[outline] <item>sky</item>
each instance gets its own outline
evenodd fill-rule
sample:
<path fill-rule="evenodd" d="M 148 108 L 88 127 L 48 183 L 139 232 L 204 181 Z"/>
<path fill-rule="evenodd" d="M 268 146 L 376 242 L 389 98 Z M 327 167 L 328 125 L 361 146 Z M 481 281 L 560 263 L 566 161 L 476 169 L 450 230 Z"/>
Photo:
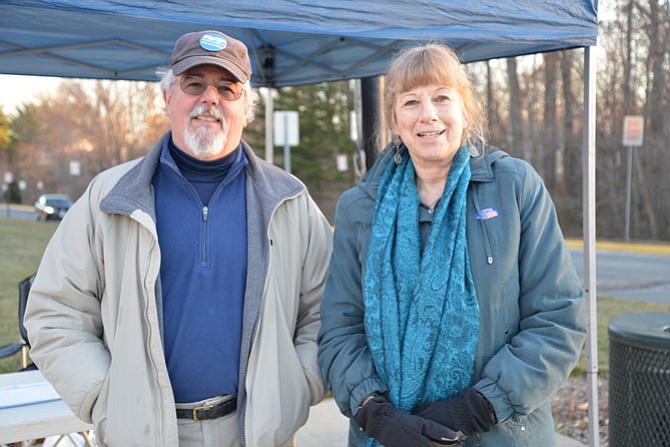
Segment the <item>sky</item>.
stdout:
<path fill-rule="evenodd" d="M 63 78 L 51 77 L 31 76 L 9 75 L 0 74 L 0 105 L 5 113 L 11 115 L 20 104 L 34 100 L 40 93 L 54 91 Z"/>

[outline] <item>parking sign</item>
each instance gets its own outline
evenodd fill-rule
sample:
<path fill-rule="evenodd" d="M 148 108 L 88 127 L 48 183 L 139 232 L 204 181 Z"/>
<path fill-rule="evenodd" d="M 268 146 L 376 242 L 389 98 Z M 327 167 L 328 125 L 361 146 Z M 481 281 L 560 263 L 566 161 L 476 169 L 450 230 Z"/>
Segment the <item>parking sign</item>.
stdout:
<path fill-rule="evenodd" d="M 643 142 L 644 124 L 644 120 L 643 116 L 637 115 L 628 115 L 624 117 L 623 136 L 623 146 L 642 146 Z"/>

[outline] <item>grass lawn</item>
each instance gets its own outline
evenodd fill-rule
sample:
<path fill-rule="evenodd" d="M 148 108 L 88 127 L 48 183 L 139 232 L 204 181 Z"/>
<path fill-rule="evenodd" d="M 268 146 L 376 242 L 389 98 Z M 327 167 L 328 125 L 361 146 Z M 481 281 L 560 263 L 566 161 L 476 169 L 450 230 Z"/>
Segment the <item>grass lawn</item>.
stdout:
<path fill-rule="evenodd" d="M 13 220 L 0 217 L 0 346 L 19 340 L 17 317 L 18 295 L 18 282 L 36 271 L 45 246 L 58 223 Z M 608 370 L 608 344 L 607 325 L 612 318 L 622 314 L 644 312 L 670 312 L 670 306 L 665 306 L 634 301 L 604 297 L 599 297 L 597 305 L 598 321 L 598 360 L 600 372 L 606 374 Z M 0 373 L 17 371 L 20 367 L 20 354 L 0 360 Z M 584 373 L 584 361 L 583 356 L 574 373 Z"/>
<path fill-rule="evenodd" d="M 670 312 L 670 305 L 665 306 L 658 304 L 599 296 L 597 302 L 598 355 L 598 365 L 600 373 L 607 375 L 609 368 L 609 353 L 608 325 L 609 321 L 616 316 L 624 314 L 654 312 Z M 583 351 L 579 363 L 575 369 L 574 374 L 585 374 L 585 355 Z"/>
<path fill-rule="evenodd" d="M 20 340 L 18 325 L 18 285 L 19 281 L 35 272 L 39 264 L 44 249 L 49 239 L 57 226 L 57 222 L 40 222 L 8 219 L 0 216 L 0 346 Z M 0 373 L 11 372 L 20 369 L 20 352 L 13 356 L 0 361 Z"/>

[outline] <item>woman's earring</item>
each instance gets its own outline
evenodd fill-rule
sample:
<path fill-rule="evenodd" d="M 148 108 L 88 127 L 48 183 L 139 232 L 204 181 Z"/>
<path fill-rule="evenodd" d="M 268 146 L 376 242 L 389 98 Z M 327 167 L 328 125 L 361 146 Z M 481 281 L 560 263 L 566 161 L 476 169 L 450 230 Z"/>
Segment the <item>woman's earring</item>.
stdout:
<path fill-rule="evenodd" d="M 395 142 L 395 153 L 393 159 L 396 165 L 399 166 L 401 165 L 403 161 L 403 157 L 401 153 L 400 152 L 400 148 L 402 144 L 402 140 L 398 137 Z"/>

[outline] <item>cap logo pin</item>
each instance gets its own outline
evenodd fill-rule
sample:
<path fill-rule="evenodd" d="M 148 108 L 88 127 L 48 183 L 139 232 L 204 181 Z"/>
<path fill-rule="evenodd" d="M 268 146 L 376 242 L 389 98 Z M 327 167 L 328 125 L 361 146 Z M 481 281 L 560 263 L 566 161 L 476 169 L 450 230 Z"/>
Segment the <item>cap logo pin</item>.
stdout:
<path fill-rule="evenodd" d="M 224 37 L 217 34 L 210 33 L 204 35 L 199 39 L 199 43 L 202 48 L 206 50 L 216 52 L 224 49 L 227 45 L 227 41 Z"/>

